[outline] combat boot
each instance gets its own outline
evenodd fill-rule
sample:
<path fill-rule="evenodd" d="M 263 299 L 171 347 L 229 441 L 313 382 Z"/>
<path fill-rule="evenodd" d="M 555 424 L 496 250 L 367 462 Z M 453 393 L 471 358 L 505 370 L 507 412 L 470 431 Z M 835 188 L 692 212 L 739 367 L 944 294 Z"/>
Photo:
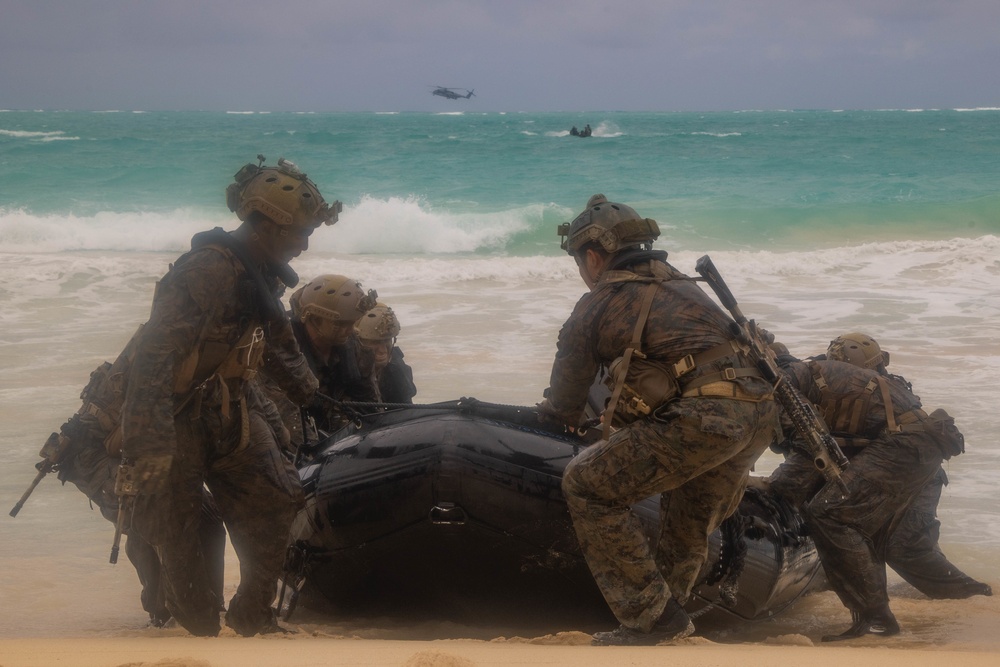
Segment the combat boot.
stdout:
<path fill-rule="evenodd" d="M 695 628 L 688 615 L 676 600 L 671 596 L 663 613 L 650 632 L 644 632 L 622 625 L 614 631 L 594 633 L 592 640 L 592 645 L 603 646 L 651 646 L 670 641 L 681 639 L 693 633 Z"/>
<path fill-rule="evenodd" d="M 862 612 L 852 612 L 853 625 L 847 630 L 839 635 L 829 635 L 821 637 L 823 642 L 828 642 L 846 640 L 858 638 L 868 634 L 884 637 L 895 635 L 901 631 L 894 616 L 886 604 L 879 608 Z"/>

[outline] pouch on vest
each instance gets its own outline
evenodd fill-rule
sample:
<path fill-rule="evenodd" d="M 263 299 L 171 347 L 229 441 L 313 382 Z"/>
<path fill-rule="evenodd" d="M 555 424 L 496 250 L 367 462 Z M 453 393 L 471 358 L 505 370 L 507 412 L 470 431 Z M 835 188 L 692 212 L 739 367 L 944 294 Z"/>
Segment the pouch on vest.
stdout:
<path fill-rule="evenodd" d="M 614 414 L 613 425 L 617 427 L 645 417 L 680 394 L 679 386 L 668 367 L 664 363 L 635 354 L 630 361 Z M 604 382 L 613 392 L 621 379 L 623 357 L 619 357 L 610 364 Z"/>
<path fill-rule="evenodd" d="M 946 458 L 958 455 L 964 452 L 964 436 L 955 425 L 955 420 L 944 409 L 936 409 L 927 416 L 922 422 L 925 430 L 939 446 Z"/>

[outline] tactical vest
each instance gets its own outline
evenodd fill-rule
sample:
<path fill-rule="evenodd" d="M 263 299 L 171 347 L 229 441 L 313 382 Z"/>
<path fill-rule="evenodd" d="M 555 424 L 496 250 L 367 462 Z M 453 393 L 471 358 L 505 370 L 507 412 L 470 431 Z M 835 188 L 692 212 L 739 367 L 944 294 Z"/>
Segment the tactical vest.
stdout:
<path fill-rule="evenodd" d="M 209 327 L 207 322 L 202 322 L 196 343 L 191 352 L 175 370 L 174 385 L 174 394 L 185 397 L 198 388 L 207 388 L 216 382 L 220 393 L 219 400 L 222 406 L 224 415 L 228 417 L 228 403 L 241 397 L 243 384 L 253 379 L 262 362 L 264 351 L 264 331 L 260 323 L 260 317 L 253 305 L 252 297 L 240 294 L 247 310 L 240 319 L 245 322 L 243 331 L 234 345 L 231 339 L 231 329 Z M 238 283 L 246 283 L 246 269 L 234 254 L 221 245 L 210 244 L 200 247 L 219 252 L 230 262 L 237 276 Z"/>
<path fill-rule="evenodd" d="M 688 278 L 660 262 L 651 262 L 653 276 L 644 276 L 628 271 L 619 270 L 606 272 L 600 280 L 603 285 L 625 282 L 641 282 L 647 285 L 630 344 L 623 355 L 610 363 L 605 383 L 612 392 L 604 418 L 604 439 L 608 437 L 611 426 L 620 426 L 650 415 L 659 408 L 679 397 L 708 396 L 755 402 L 770 399 L 770 395 L 763 397 L 752 396 L 743 391 L 733 380 L 744 377 L 761 377 L 761 373 L 746 362 L 744 349 L 733 339 L 694 355 L 689 354 L 675 362 L 648 358 L 642 351 L 642 336 L 656 292 L 665 281 Z M 697 368 L 730 356 L 738 357 L 734 367 L 686 381 L 683 377 Z"/>
<path fill-rule="evenodd" d="M 861 379 L 851 378 L 850 387 L 847 391 L 835 392 L 831 389 L 823 376 L 821 367 L 814 359 L 807 364 L 820 394 L 818 405 L 822 416 L 832 434 L 845 446 L 863 446 L 884 433 L 892 433 L 919 428 L 927 416 L 920 407 L 897 414 L 892 401 L 888 380 L 878 374 L 862 385 Z M 871 432 L 871 426 L 866 424 L 866 419 L 872 409 L 874 395 L 877 390 L 882 398 L 886 422 L 875 432 Z"/>

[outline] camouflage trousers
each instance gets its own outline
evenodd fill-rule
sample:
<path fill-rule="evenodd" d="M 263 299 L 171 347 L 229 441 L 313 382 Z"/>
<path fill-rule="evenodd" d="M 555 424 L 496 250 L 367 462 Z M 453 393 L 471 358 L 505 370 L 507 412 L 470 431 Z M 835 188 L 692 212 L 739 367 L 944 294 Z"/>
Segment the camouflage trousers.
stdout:
<path fill-rule="evenodd" d="M 875 555 L 877 562 L 884 562 L 908 582 L 929 597 L 940 599 L 950 598 L 959 599 L 983 592 L 984 585 L 968 576 L 948 560 L 938 545 L 940 524 L 935 515 L 943 486 L 948 482 L 944 469 L 939 466 L 902 511 L 901 515 L 890 519 L 891 527 L 883 538 L 884 548 L 873 543 L 873 547 L 879 546 Z M 770 480 L 771 491 L 787 500 L 800 510 L 824 485 L 823 477 L 815 469 L 810 458 L 795 450 L 772 474 Z M 862 457 L 858 462 L 860 466 L 870 465 Z M 925 472 L 918 471 L 917 483 Z M 879 587 L 879 577 L 872 585 Z M 907 498 L 914 490 L 907 489 Z M 857 452 L 850 456 L 853 462 Z"/>
<path fill-rule="evenodd" d="M 289 526 L 303 499 L 296 472 L 280 454 L 271 428 L 256 410 L 249 413 L 250 440 L 242 445 L 239 412 L 226 422 L 218 412 L 203 409 L 197 418 L 190 410 L 180 413 L 175 420 L 177 447 L 170 473 L 168 491 L 136 496 L 132 528 L 157 550 L 168 610 L 192 635 L 211 636 L 219 634 L 219 602 L 212 585 L 211 565 L 200 542 L 189 538 L 199 532 L 204 516 L 202 512 L 203 485 L 208 487 L 216 502 L 240 562 L 240 583 L 226 614 L 226 624 L 248 637 L 274 623 L 271 607 L 284 558 Z"/>
<path fill-rule="evenodd" d="M 66 481 L 71 481 L 99 508 L 102 515 L 113 524 L 117 523 L 119 502 L 115 492 L 115 481 L 121 457 L 108 454 L 102 437 L 88 437 L 70 466 L 63 467 L 62 475 Z M 142 588 L 140 599 L 142 606 L 154 624 L 161 625 L 170 618 L 170 612 L 166 609 L 164 592 L 160 577 L 160 565 L 155 549 L 135 532 L 126 530 L 125 553 L 136 571 Z M 203 488 L 202 515 L 198 536 L 209 565 L 211 585 L 221 603 L 223 593 L 224 563 L 226 535 L 219 512 L 210 494 Z"/>
<path fill-rule="evenodd" d="M 778 408 L 772 401 L 756 403 L 717 398 L 701 397 L 677 400 L 659 411 L 659 417 L 636 421 L 580 453 L 566 467 L 562 487 L 582 551 L 594 577 L 613 613 L 623 625 L 644 632 L 650 631 L 672 596 L 685 603 L 707 559 L 709 536 L 739 505 L 750 468 L 776 436 Z M 661 527 L 657 545 L 652 545 L 631 508 L 632 504 L 661 493 Z"/>
<path fill-rule="evenodd" d="M 943 487 L 947 484 L 947 477 L 943 468 L 939 468 L 933 478 L 921 488 L 890 536 L 886 552 L 886 563 L 905 580 L 928 597 L 935 599 L 962 599 L 984 592 L 984 584 L 968 576 L 948 560 L 939 546 L 940 526 L 936 513 Z"/>
<path fill-rule="evenodd" d="M 826 484 L 804 505 L 802 512 L 815 542 L 829 582 L 845 606 L 853 612 L 865 612 L 883 607 L 888 604 L 885 563 L 888 544 L 912 500 L 934 477 L 940 469 L 942 458 L 940 451 L 927 437 L 917 433 L 902 433 L 869 444 L 853 457 L 841 478 L 846 488 L 846 492 L 837 484 Z"/>

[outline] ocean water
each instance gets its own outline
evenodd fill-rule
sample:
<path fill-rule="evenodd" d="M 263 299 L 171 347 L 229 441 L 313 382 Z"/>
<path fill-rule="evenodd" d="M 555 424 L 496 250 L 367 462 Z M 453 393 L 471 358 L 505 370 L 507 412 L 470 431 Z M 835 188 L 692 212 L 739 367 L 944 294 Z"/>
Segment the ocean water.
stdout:
<path fill-rule="evenodd" d="M 558 329 L 585 288 L 554 233 L 557 224 L 571 219 L 595 191 L 629 204 L 661 225 L 660 246 L 678 268 L 691 274 L 700 255 L 710 254 L 748 316 L 756 319 L 801 356 L 819 353 L 836 334 L 857 329 L 875 336 L 892 355 L 891 370 L 909 378 L 927 406 L 948 408 L 967 437 L 967 453 L 946 464 L 951 481 L 941 501 L 942 545 L 953 561 L 971 575 L 1000 585 L 1000 500 L 995 479 L 999 473 L 1000 273 L 1000 110 L 750 111 L 737 113 L 275 114 L 270 113 L 2 111 L 0 120 L 0 498 L 12 507 L 32 477 L 39 447 L 79 407 L 79 393 L 95 365 L 113 357 L 148 313 L 153 286 L 198 230 L 237 226 L 222 195 L 234 172 L 258 154 L 294 160 L 328 197 L 345 203 L 340 223 L 319 229 L 293 267 L 305 279 L 324 272 L 357 277 L 394 308 L 403 324 L 399 342 L 414 370 L 419 403 L 471 396 L 501 403 L 535 404 L 546 386 Z M 139 587 L 129 563 L 106 564 L 113 530 L 74 487 L 61 487 L 52 476 L 41 484 L 17 518 L 0 519 L 0 636 L 118 635 L 149 632 L 137 598 Z M 891 591 L 910 646 L 960 638 L 964 646 L 1000 648 L 997 637 L 975 637 L 946 622 L 957 615 L 1000 619 L 1000 607 L 990 601 L 929 602 L 896 579 Z M 829 593 L 788 612 L 774 632 L 815 634 L 848 624 L 845 611 Z M 590 123 L 591 138 L 569 137 L 569 127 Z M 767 453 L 756 468 L 767 474 L 779 461 Z M 226 582 L 232 591 L 239 575 L 231 555 Z M 729 640 L 756 638 L 761 631 L 736 630 Z"/>

